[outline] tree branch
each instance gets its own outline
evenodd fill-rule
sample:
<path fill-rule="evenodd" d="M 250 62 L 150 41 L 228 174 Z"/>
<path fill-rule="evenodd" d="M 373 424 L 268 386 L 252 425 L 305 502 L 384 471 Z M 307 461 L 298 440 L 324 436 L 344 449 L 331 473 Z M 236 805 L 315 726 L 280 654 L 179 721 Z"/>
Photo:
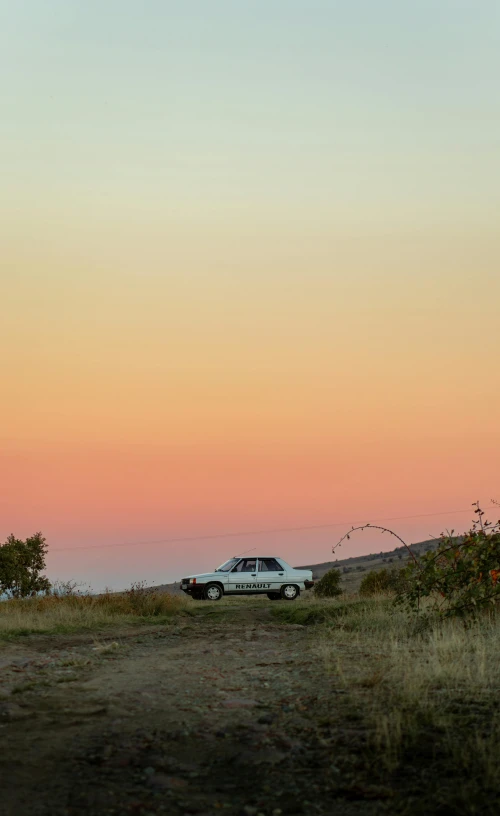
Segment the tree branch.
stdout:
<path fill-rule="evenodd" d="M 352 529 L 342 537 L 332 549 L 333 554 L 345 539 L 349 540 L 352 533 L 356 531 L 363 531 L 368 528 L 381 530 L 382 532 L 390 534 L 398 539 L 408 551 L 412 559 L 419 569 L 421 569 L 420 565 L 415 555 L 403 539 L 396 533 L 388 528 L 377 525 L 368 524 L 350 528 Z"/>

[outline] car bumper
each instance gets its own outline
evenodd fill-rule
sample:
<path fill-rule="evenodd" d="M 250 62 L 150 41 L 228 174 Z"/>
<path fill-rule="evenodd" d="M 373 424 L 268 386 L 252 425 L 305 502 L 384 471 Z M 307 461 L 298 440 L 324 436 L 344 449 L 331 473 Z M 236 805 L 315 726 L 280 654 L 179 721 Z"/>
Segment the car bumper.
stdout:
<path fill-rule="evenodd" d="M 315 581 L 306 581 L 308 580 L 304 581 L 304 586 L 306 590 L 312 589 L 314 586 Z"/>
<path fill-rule="evenodd" d="M 194 584 L 181 584 L 181 590 L 187 594 L 191 595 L 194 594 L 199 594 L 205 588 L 206 584 L 204 583 L 198 583 Z"/>

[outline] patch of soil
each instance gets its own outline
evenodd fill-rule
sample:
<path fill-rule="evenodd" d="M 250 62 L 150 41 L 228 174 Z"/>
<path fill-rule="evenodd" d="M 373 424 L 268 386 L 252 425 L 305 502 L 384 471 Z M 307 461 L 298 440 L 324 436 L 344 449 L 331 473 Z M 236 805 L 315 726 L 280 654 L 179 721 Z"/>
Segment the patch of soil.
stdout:
<path fill-rule="evenodd" d="M 87 637 L 44 638 L 9 647 L 1 651 L 0 734 L 1 745 L 2 813 L 6 816 L 82 816 L 86 814 L 212 814 L 220 811 L 232 816 L 291 816 L 295 814 L 386 814 L 392 798 L 392 790 L 373 784 L 366 772 L 366 734 L 350 714 L 347 699 L 310 652 L 314 635 L 310 628 L 274 624 L 268 605 L 235 605 L 229 620 L 203 614 L 169 626 L 109 633 L 99 642 Z"/>

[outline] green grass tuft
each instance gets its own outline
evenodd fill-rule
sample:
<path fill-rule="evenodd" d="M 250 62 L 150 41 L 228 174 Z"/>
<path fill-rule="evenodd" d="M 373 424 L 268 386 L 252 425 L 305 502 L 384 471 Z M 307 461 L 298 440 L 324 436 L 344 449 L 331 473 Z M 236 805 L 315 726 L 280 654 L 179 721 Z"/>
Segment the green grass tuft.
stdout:
<path fill-rule="evenodd" d="M 322 624 L 353 616 L 367 612 L 371 614 L 372 610 L 372 605 L 369 601 L 357 599 L 344 600 L 328 599 L 313 599 L 294 603 L 276 603 L 272 609 L 272 613 L 281 622 L 287 624 L 311 625 Z M 390 606 L 390 601 L 384 599 L 386 604 Z"/>

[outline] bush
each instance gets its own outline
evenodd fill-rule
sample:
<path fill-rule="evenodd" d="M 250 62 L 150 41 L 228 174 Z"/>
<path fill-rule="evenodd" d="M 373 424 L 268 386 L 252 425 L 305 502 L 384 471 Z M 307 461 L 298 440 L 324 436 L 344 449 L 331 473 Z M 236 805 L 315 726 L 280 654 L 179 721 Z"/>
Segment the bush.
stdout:
<path fill-rule="evenodd" d="M 316 597 L 329 598 L 337 597 L 342 594 L 342 589 L 340 588 L 341 572 L 337 569 L 333 568 L 326 572 L 323 576 L 314 586 L 314 591 Z"/>
<path fill-rule="evenodd" d="M 376 571 L 372 571 L 365 576 L 361 582 L 359 590 L 359 595 L 368 597 L 384 593 L 401 593 L 407 586 L 407 572 L 406 568 L 397 569 L 393 568 L 387 569 L 386 568 Z"/>
<path fill-rule="evenodd" d="M 454 537 L 452 533 L 441 536 L 437 549 L 426 553 L 418 560 L 408 565 L 409 585 L 401 590 L 399 600 L 413 608 L 419 610 L 421 598 L 428 598 L 428 605 L 433 611 L 446 616 L 462 616 L 473 613 L 483 608 L 496 606 L 500 600 L 500 521 L 493 523 L 483 521 L 483 510 L 475 503 L 477 519 L 468 533 L 460 537 Z"/>

